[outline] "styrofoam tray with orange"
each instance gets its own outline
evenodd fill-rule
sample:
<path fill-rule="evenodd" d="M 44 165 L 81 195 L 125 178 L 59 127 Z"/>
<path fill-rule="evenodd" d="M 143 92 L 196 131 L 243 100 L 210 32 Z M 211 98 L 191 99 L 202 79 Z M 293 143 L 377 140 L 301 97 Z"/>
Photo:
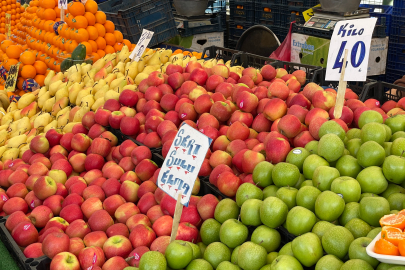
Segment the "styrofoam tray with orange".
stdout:
<path fill-rule="evenodd" d="M 374 258 L 383 263 L 391 264 L 404 265 L 405 265 L 405 257 L 401 256 L 384 255 L 375 253 L 374 250 L 375 244 L 380 238 L 381 240 L 381 233 L 379 233 L 368 246 L 367 245 L 366 251 L 369 256 Z"/>

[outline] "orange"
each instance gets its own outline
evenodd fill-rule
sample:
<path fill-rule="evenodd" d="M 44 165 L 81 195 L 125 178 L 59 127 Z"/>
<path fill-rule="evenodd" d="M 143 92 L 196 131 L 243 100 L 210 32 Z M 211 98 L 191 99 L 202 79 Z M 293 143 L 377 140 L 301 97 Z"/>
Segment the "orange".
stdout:
<path fill-rule="evenodd" d="M 125 39 L 123 39 L 122 43 L 124 43 L 130 50 L 131 46 L 131 42 L 129 40 Z"/>
<path fill-rule="evenodd" d="M 30 78 L 34 78 L 36 75 L 36 70 L 34 66 L 30 65 L 24 65 L 24 66 L 21 71 L 21 76 L 25 79 Z"/>
<path fill-rule="evenodd" d="M 21 48 L 19 47 L 21 46 L 16 45 L 12 45 L 7 48 L 6 53 L 9 58 L 19 59 L 19 57 L 22 52 Z"/>
<path fill-rule="evenodd" d="M 405 256 L 405 239 L 401 239 L 400 241 L 399 239 L 398 248 L 401 256 Z"/>
<path fill-rule="evenodd" d="M 99 56 L 101 58 L 105 56 L 105 51 L 104 51 L 100 49 L 96 51 L 98 52 L 97 53 Z"/>
<path fill-rule="evenodd" d="M 4 67 L 7 69 L 5 70 L 9 70 L 12 65 L 16 65 L 18 62 L 18 60 L 14 59 L 9 59 L 4 62 Z"/>
<path fill-rule="evenodd" d="M 41 7 L 46 8 L 44 9 L 51 8 L 51 9 L 55 8 L 56 5 L 54 0 L 41 0 L 40 5 L 41 3 Z"/>
<path fill-rule="evenodd" d="M 111 21 L 107 20 L 104 24 L 104 26 L 107 34 L 108 33 L 114 33 L 115 29 L 115 26 Z"/>
<path fill-rule="evenodd" d="M 405 227 L 405 215 L 389 214 L 391 215 L 387 215 L 383 216 L 380 220 L 380 223 L 381 227 L 386 226 L 390 226 L 398 228 L 400 228 L 402 231 Z"/>
<path fill-rule="evenodd" d="M 115 51 L 113 47 L 109 45 L 108 44 L 104 50 L 106 54 L 115 53 Z"/>
<path fill-rule="evenodd" d="M 106 33 L 105 38 L 107 46 L 108 45 L 114 46 L 115 45 L 117 41 L 116 40 L 116 36 L 115 38 L 114 34 L 110 33 Z"/>
<path fill-rule="evenodd" d="M 385 226 L 382 228 L 381 237 L 382 238 L 390 242 L 396 246 L 397 246 L 399 241 L 403 239 L 405 239 L 405 235 L 402 231 L 401 229 L 393 227 L 387 226 Z"/>
<path fill-rule="evenodd" d="M 124 45 L 123 43 L 118 43 L 118 42 L 113 46 L 116 52 L 117 51 L 121 51 L 121 50 Z"/>
<path fill-rule="evenodd" d="M 375 244 L 374 248 L 374 252 L 378 254 L 389 255 L 398 256 L 400 255 L 398 247 L 397 247 L 388 241 L 384 239 L 379 239 Z"/>
<path fill-rule="evenodd" d="M 2 51 L 5 53 L 6 53 L 6 49 L 11 45 L 13 44 L 13 42 L 9 40 L 5 40 L 1 42 L 1 46 L 0 46 Z"/>
<path fill-rule="evenodd" d="M 88 55 L 92 54 L 93 50 L 91 44 L 88 42 L 82 42 L 80 43 L 86 47 L 86 54 Z"/>
<path fill-rule="evenodd" d="M 58 7 L 57 5 L 54 9 L 55 13 L 57 18 L 60 18 L 60 15 L 61 11 Z"/>
<path fill-rule="evenodd" d="M 43 13 L 43 19 L 46 20 L 55 20 L 56 18 L 56 14 L 54 9 L 45 9 L 45 11 Z"/>
<path fill-rule="evenodd" d="M 106 33 L 105 27 L 101 24 L 97 23 L 93 26 L 97 29 L 98 33 L 99 38 L 100 37 L 104 37 Z"/>
<path fill-rule="evenodd" d="M 88 26 L 87 29 L 86 29 L 89 35 L 89 39 L 95 41 L 93 40 L 97 40 L 98 36 L 99 38 L 98 32 L 96 27 L 92 26 Z"/>
<path fill-rule="evenodd" d="M 20 61 L 25 65 L 32 65 L 34 64 L 36 59 L 35 54 L 29 51 L 27 51 L 23 52 L 20 56 Z"/>
<path fill-rule="evenodd" d="M 17 80 L 17 85 L 16 83 L 17 89 L 22 89 L 23 84 L 24 80 L 24 78 L 20 77 L 18 77 Z"/>
<path fill-rule="evenodd" d="M 93 59 L 92 58 L 93 62 L 94 63 L 101 58 L 100 57 L 96 52 L 94 52 L 92 53 Z"/>
<path fill-rule="evenodd" d="M 33 65 L 36 70 L 36 73 L 42 75 L 44 75 L 46 72 L 47 68 L 46 64 L 42 61 L 35 61 L 34 65 Z"/>
<path fill-rule="evenodd" d="M 94 40 L 90 40 L 87 42 L 91 45 L 93 53 L 94 52 L 96 52 L 98 48 L 97 45 L 97 44 Z"/>
<path fill-rule="evenodd" d="M 85 10 L 86 12 L 90 12 L 95 15 L 98 10 L 98 5 L 95 1 L 91 0 L 90 0 L 86 2 L 85 6 Z"/>
<path fill-rule="evenodd" d="M 85 12 L 85 8 L 83 4 L 80 2 L 72 2 L 68 4 L 68 12 L 74 17 L 79 16 L 83 16 Z"/>
<path fill-rule="evenodd" d="M 97 11 L 95 14 L 96 20 L 97 23 L 104 24 L 106 21 L 106 17 L 105 13 L 101 11 Z"/>
<path fill-rule="evenodd" d="M 113 32 L 113 33 L 116 38 L 116 41 L 119 43 L 123 43 L 123 36 L 121 32 L 116 30 Z"/>
<path fill-rule="evenodd" d="M 89 37 L 89 35 L 86 29 L 79 29 L 75 31 L 76 37 L 75 35 L 75 40 L 79 43 L 81 42 L 88 41 Z"/>
<path fill-rule="evenodd" d="M 88 24 L 88 23 L 87 19 L 83 16 L 76 16 L 72 21 L 75 28 L 79 29 L 81 28 L 85 28 L 83 29 L 87 28 Z"/>
<path fill-rule="evenodd" d="M 36 75 L 34 78 L 34 79 L 40 86 L 44 86 L 44 84 L 45 76 L 43 75 Z"/>
<path fill-rule="evenodd" d="M 96 19 L 93 13 L 87 12 L 84 15 L 84 16 L 87 20 L 88 21 L 88 25 L 93 26 L 95 25 L 96 21 Z"/>

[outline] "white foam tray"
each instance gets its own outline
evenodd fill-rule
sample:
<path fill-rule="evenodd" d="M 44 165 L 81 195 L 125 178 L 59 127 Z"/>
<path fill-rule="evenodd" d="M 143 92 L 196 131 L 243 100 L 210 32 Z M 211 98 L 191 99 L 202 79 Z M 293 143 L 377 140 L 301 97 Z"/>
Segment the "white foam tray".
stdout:
<path fill-rule="evenodd" d="M 381 239 L 381 233 L 379 233 L 367 247 L 366 250 L 367 254 L 371 257 L 375 258 L 379 261 L 383 263 L 401 265 L 405 265 L 405 257 L 403 256 L 399 256 L 383 255 L 375 253 L 374 250 L 375 243 L 380 239 Z"/>

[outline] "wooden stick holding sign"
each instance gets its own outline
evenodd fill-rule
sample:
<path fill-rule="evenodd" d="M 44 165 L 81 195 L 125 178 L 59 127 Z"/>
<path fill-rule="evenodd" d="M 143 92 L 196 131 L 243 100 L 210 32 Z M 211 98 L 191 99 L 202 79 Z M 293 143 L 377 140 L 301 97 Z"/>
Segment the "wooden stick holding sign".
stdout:
<path fill-rule="evenodd" d="M 170 243 L 174 241 L 176 238 L 179 225 L 183 209 L 183 206 L 181 202 L 182 197 L 182 193 L 180 192 L 177 199 L 175 211 L 173 220 L 171 236 L 170 241 Z"/>
<path fill-rule="evenodd" d="M 347 58 L 348 54 L 348 50 L 346 49 L 344 53 L 344 57 L 343 64 L 338 87 L 337 98 L 335 107 L 334 112 L 334 116 L 337 120 L 338 119 L 342 116 L 342 111 L 344 103 L 344 99 L 347 86 L 347 82 L 344 80 L 346 68 Z"/>

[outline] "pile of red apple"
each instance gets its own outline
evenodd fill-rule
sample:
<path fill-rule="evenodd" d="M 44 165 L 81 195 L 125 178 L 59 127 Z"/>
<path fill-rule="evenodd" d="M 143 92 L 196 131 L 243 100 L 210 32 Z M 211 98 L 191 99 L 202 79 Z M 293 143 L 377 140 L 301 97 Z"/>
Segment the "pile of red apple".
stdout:
<path fill-rule="evenodd" d="M 5 225 L 18 245 L 24 249 L 24 255 L 28 258 L 35 258 L 45 255 L 52 259 L 51 269 L 65 269 L 66 263 L 70 262 L 74 269 L 87 269 L 91 266 L 95 269 L 122 269 L 125 265 L 137 266 L 141 255 L 150 250 L 164 252 L 169 243 L 176 201 L 155 186 L 159 171 L 158 166 L 151 160 L 152 156 L 150 149 L 144 146 L 137 146 L 132 140 L 127 140 L 117 147 L 117 137 L 94 122 L 88 130 L 79 125 L 70 133 L 62 134 L 52 129 L 43 136 L 39 135 L 31 141 L 29 150 L 24 153 L 21 159 L 7 161 L 1 166 L 5 169 L 0 171 L 0 185 L 7 190 L 0 189 L 0 216 L 8 215 Z M 211 194 L 203 197 L 192 196 L 188 207 L 184 207 L 176 239 L 197 242 L 199 238 L 199 228 L 203 220 L 213 217 L 218 199 Z M 195 196 L 199 191 L 200 183 L 198 178 L 193 190 Z M 78 258 L 72 259 L 72 254 Z M 133 258 L 126 261 L 129 256 Z"/>

